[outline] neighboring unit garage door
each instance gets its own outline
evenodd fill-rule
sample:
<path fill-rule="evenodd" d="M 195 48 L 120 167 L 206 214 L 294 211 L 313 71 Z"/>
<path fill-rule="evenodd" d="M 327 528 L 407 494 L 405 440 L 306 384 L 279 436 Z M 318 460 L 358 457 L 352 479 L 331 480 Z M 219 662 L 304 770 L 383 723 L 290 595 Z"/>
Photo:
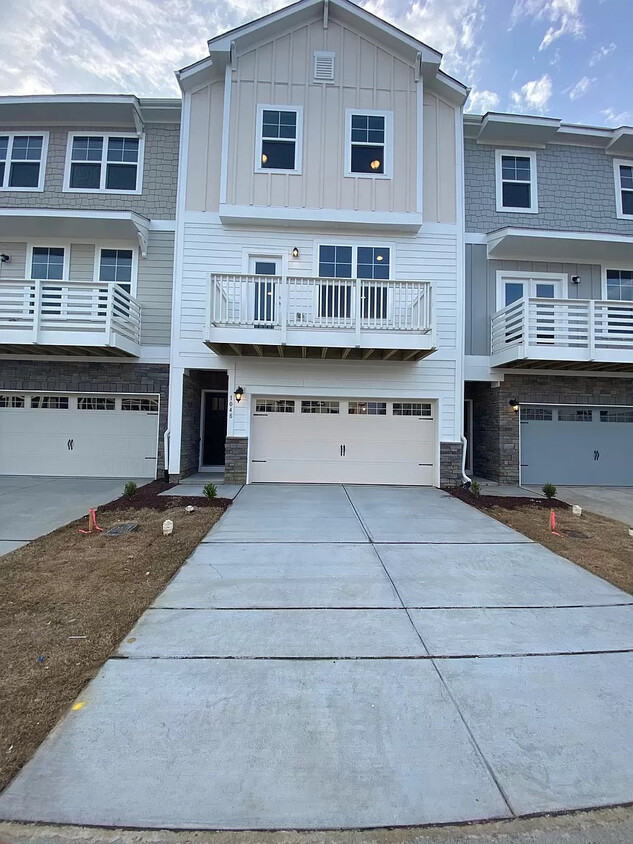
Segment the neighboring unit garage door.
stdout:
<path fill-rule="evenodd" d="M 156 469 L 158 419 L 158 397 L 145 395 L 108 396 L 85 393 L 80 395 L 32 393 L 0 394 L 0 474 L 85 477 L 109 477 L 138 478 L 155 477 Z"/>
<path fill-rule="evenodd" d="M 431 402 L 378 400 L 371 401 L 291 398 L 262 398 L 254 398 L 250 450 L 251 482 L 349 483 L 376 484 L 433 485 L 436 448 L 436 423 Z"/>
<path fill-rule="evenodd" d="M 521 408 L 521 479 L 523 484 L 541 484 L 549 482 L 559 485 L 633 486 L 633 408 L 564 406 L 560 407 L 526 406 Z"/>

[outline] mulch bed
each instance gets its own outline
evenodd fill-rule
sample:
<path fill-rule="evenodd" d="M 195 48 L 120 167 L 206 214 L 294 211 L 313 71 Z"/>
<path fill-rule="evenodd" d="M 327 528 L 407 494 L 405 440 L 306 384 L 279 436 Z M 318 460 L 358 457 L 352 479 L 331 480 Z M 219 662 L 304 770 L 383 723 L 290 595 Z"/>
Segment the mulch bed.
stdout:
<path fill-rule="evenodd" d="M 223 513 L 228 502 L 210 502 L 206 499 L 155 497 L 167 484 L 149 484 L 134 496 L 98 509 L 97 522 L 104 532 L 81 535 L 78 529 L 87 527 L 86 516 L 0 558 L 0 776 L 0 790 L 18 772 L 89 681 Z M 105 536 L 105 531 L 119 523 L 137 522 L 138 530 L 116 537 Z M 162 524 L 166 517 L 174 522 L 173 536 L 163 536 Z M 183 508 L 191 503 L 196 509 L 189 515 Z"/>
<path fill-rule="evenodd" d="M 572 507 L 565 502 L 555 498 L 550 499 L 539 497 L 499 496 L 481 494 L 476 496 L 468 489 L 464 487 L 452 487 L 444 489 L 448 493 L 470 505 L 482 511 L 488 511 L 496 507 L 510 510 L 528 508 L 550 509 L 554 508 L 568 511 Z"/>
<path fill-rule="evenodd" d="M 153 481 L 138 488 L 136 492 L 131 496 L 124 495 L 99 508 L 99 512 L 118 511 L 127 510 L 131 508 L 139 508 L 163 511 L 178 507 L 185 507 L 189 505 L 196 507 L 220 509 L 224 512 L 231 503 L 231 499 L 221 498 L 210 499 L 205 496 L 163 496 L 159 494 L 173 488 L 178 484 L 159 481 Z"/>

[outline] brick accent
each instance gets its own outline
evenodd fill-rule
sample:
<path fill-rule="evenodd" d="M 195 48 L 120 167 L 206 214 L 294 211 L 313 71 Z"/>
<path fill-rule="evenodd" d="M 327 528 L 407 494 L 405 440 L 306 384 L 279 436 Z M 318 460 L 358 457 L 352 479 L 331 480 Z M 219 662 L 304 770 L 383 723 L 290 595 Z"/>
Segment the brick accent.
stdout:
<path fill-rule="evenodd" d="M 440 487 L 461 485 L 462 481 L 461 467 L 462 463 L 462 442 L 440 442 Z"/>
<path fill-rule="evenodd" d="M 633 405 L 633 379 L 627 378 L 591 377 L 583 376 L 571 377 L 541 374 L 537 375 L 506 375 L 505 380 L 497 386 L 477 383 L 466 384 L 466 398 L 473 398 L 473 471 L 475 475 L 506 484 L 516 484 L 519 480 L 519 413 L 515 413 L 509 406 L 509 399 L 514 398 L 524 405 L 534 403 L 590 405 Z"/>
<path fill-rule="evenodd" d="M 3 359 L 0 368 L 0 389 L 32 391 L 105 392 L 132 393 L 158 393 L 160 397 L 157 477 L 162 478 L 164 466 L 163 436 L 167 423 L 169 366 L 156 364 L 65 362 L 57 362 L 42 360 L 14 360 Z"/>
<path fill-rule="evenodd" d="M 104 132 L 113 131 L 111 127 L 91 127 L 71 126 L 50 129 L 44 188 L 44 192 L 14 191 L 2 191 L 2 206 L 8 208 L 66 208 L 88 210 L 130 210 L 154 219 L 174 219 L 176 215 L 176 198 L 180 126 L 176 124 L 147 124 L 146 129 L 142 191 L 140 195 L 108 193 L 63 193 L 63 180 L 69 132 Z M 49 127 L 12 127 L 11 131 L 27 131 L 32 134 Z"/>
<path fill-rule="evenodd" d="M 200 443 L 201 431 L 200 427 L 201 413 L 201 388 L 197 378 L 185 374 L 183 381 L 183 400 L 181 446 L 181 463 L 180 478 L 186 477 L 198 471 L 199 465 Z"/>
<path fill-rule="evenodd" d="M 241 484 L 246 483 L 248 452 L 248 438 L 244 437 L 226 437 L 226 444 L 225 467 L 225 482 L 230 483 Z"/>

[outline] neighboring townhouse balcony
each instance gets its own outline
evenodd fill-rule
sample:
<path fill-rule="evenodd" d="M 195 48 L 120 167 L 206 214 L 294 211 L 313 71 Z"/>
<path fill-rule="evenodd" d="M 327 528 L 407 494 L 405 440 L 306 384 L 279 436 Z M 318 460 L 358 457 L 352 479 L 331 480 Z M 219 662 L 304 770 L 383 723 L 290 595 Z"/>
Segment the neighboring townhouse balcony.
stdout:
<path fill-rule="evenodd" d="M 433 352 L 436 346 L 435 321 L 431 282 L 337 278 L 210 274 L 208 288 L 207 314 L 204 343 L 217 354 L 242 356 L 417 361 Z"/>
<path fill-rule="evenodd" d="M 528 298 L 524 297 L 497 312 L 492 318 L 491 337 L 491 366 L 510 366 L 596 370 L 610 369 L 633 370 L 633 302 Z"/>
<path fill-rule="evenodd" d="M 82 355 L 95 354 L 102 356 L 139 356 L 141 310 L 137 301 L 126 291 L 116 284 L 39 280 L 24 280 L 0 279 L 0 349 L 1 353 L 38 354 L 57 353 Z"/>

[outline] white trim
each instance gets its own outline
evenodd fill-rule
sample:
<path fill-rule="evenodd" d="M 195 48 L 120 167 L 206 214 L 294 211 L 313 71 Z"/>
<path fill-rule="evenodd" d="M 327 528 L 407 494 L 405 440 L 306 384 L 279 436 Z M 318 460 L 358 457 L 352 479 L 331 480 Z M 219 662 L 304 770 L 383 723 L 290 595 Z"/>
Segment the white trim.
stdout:
<path fill-rule="evenodd" d="M 120 195 L 138 195 L 142 193 L 145 135 L 132 132 L 114 132 L 74 131 L 68 132 L 62 191 L 70 193 Z M 106 188 L 107 163 L 107 150 L 109 138 L 127 138 L 139 141 L 138 152 L 138 158 L 136 164 L 136 188 L 132 190 L 114 190 Z M 100 188 L 70 188 L 70 174 L 72 159 L 72 149 L 74 137 L 99 137 L 103 139 L 100 167 Z M 87 162 L 94 164 L 98 162 Z"/>
<path fill-rule="evenodd" d="M 536 295 L 532 291 L 536 284 L 541 283 L 551 283 L 560 285 L 562 295 L 553 297 L 553 298 L 568 299 L 568 274 L 564 273 L 535 272 L 504 270 L 496 270 L 496 293 L 497 311 L 501 310 L 506 307 L 504 293 L 505 283 L 514 279 L 523 282 L 533 282 L 525 296 L 532 297 Z"/>
<path fill-rule="evenodd" d="M 0 191 L 31 192 L 42 192 L 44 191 L 49 139 L 50 131 L 42 130 L 29 129 L 22 131 L 4 131 L 4 129 L 0 129 L 0 135 L 4 137 L 8 137 L 7 154 L 5 162 L 5 170 L 3 179 L 0 183 Z M 37 187 L 13 187 L 8 185 L 8 182 L 11 166 L 14 160 L 12 159 L 13 143 L 16 136 L 20 137 L 24 136 L 29 137 L 42 137 L 42 143 L 41 154 L 39 162 L 39 175 Z M 34 159 L 25 161 L 33 163 Z"/>
<path fill-rule="evenodd" d="M 417 233 L 423 225 L 422 215 L 416 212 L 398 212 L 358 211 L 343 209 L 313 209 L 286 207 L 242 206 L 226 204 L 219 207 L 219 219 L 224 224 L 245 224 L 270 227 L 276 223 L 282 223 L 289 228 L 302 227 L 311 224 L 329 227 L 333 224 L 352 227 L 374 228 L 385 230 L 403 230 Z M 199 212 L 205 216 L 195 217 L 188 211 L 187 220 L 198 219 L 207 221 L 213 219 L 210 213 Z"/>
<path fill-rule="evenodd" d="M 381 180 L 393 178 L 393 111 L 387 110 L 364 109 L 360 108 L 347 108 L 345 114 L 345 135 L 344 178 L 361 178 Z M 364 173 L 352 172 L 351 167 L 351 123 L 353 115 L 360 116 L 375 116 L 384 118 L 384 143 L 383 147 L 384 157 L 384 173 Z"/>
<path fill-rule="evenodd" d="M 176 228 L 176 220 L 155 220 L 151 219 L 149 223 L 149 231 L 160 231 L 175 232 Z"/>
<path fill-rule="evenodd" d="M 103 281 L 99 278 L 100 273 L 101 253 L 104 249 L 108 249 L 120 251 L 132 251 L 132 259 L 130 288 L 130 295 L 135 298 L 137 297 L 138 281 L 138 247 L 114 241 L 95 242 L 94 266 L 93 271 L 93 279 L 96 283 L 106 285 L 118 283 Z M 120 282 L 124 284 L 127 282 Z"/>
<path fill-rule="evenodd" d="M 496 207 L 496 212 L 511 213 L 530 213 L 534 214 L 538 213 L 537 165 L 536 156 L 536 152 L 524 149 L 495 149 L 495 156 Z M 502 156 L 530 158 L 530 195 L 531 203 L 529 208 L 507 207 L 503 205 L 502 178 Z M 516 182 L 522 184 L 526 184 L 526 182 Z"/>
<path fill-rule="evenodd" d="M 629 159 L 615 158 L 613 159 L 614 177 L 614 182 L 616 205 L 616 215 L 618 219 L 627 220 L 633 220 L 633 214 L 624 214 L 622 207 L 622 193 L 620 171 L 620 166 L 626 166 L 633 169 L 633 160 Z"/>
<path fill-rule="evenodd" d="M 622 271 L 633 271 L 633 262 L 627 263 L 614 261 L 607 264 L 601 264 L 601 301 L 626 302 L 629 300 L 612 300 L 608 298 L 607 283 L 607 270 Z"/>
<path fill-rule="evenodd" d="M 149 227 L 149 219 L 133 211 L 105 211 L 39 208 L 0 208 L 0 217 L 22 216 L 27 217 L 48 217 L 96 219 L 129 220 L 136 225 L 140 225 L 144 227 Z"/>
<path fill-rule="evenodd" d="M 424 162 L 424 86 L 423 77 L 421 71 L 416 83 L 417 131 L 416 153 L 417 159 L 416 186 L 417 191 L 416 206 L 416 211 L 423 216 Z"/>
<path fill-rule="evenodd" d="M 465 386 L 464 381 L 464 361 L 466 326 L 465 289 L 466 266 L 465 261 L 465 195 L 463 117 L 463 106 L 455 110 L 455 148 L 456 218 L 459 228 L 459 234 L 457 239 L 456 284 L 456 327 L 455 388 L 454 392 L 455 410 L 455 439 L 462 442 Z M 437 299 L 434 299 L 434 306 L 437 311 Z"/>
<path fill-rule="evenodd" d="M 464 427 L 466 431 L 465 435 L 468 442 L 468 447 L 467 452 L 469 452 L 470 461 L 466 463 L 465 470 L 467 474 L 472 475 L 473 473 L 473 439 L 474 417 L 474 400 L 466 398 L 463 400 L 464 408 Z M 466 415 L 466 404 L 469 408 L 469 413 Z"/>
<path fill-rule="evenodd" d="M 469 232 L 465 232 L 464 238 L 466 244 L 471 244 L 486 245 L 488 241 L 488 235 L 484 233 Z"/>
<path fill-rule="evenodd" d="M 230 60 L 226 66 L 225 71 L 223 105 L 223 119 L 222 128 L 221 151 L 220 187 L 219 198 L 219 204 L 226 204 L 227 194 L 230 121 L 232 83 L 232 68 Z M 181 161 L 185 156 L 188 160 L 188 147 L 181 149 Z M 187 135 L 189 135 L 189 127 L 187 127 Z"/>
<path fill-rule="evenodd" d="M 26 245 L 24 279 L 29 280 L 33 279 L 32 270 L 33 248 L 59 248 L 64 250 L 64 254 L 62 276 L 60 280 L 54 279 L 46 280 L 52 283 L 58 281 L 69 281 L 71 245 L 70 241 L 61 241 L 57 239 L 44 238 L 35 240 L 29 240 Z"/>
<path fill-rule="evenodd" d="M 255 144 L 254 173 L 300 175 L 302 171 L 303 149 L 303 106 L 297 105 L 271 105 L 258 103 L 256 110 L 256 140 Z M 261 166 L 263 131 L 263 110 L 268 110 L 284 112 L 294 112 L 296 116 L 295 157 L 295 168 L 289 169 L 265 168 Z M 282 140 L 289 141 L 293 139 L 269 139 L 272 140 Z"/>
<path fill-rule="evenodd" d="M 385 283 L 398 277 L 394 274 L 393 259 L 396 254 L 396 244 L 392 242 L 385 243 L 375 242 L 373 240 L 369 242 L 350 239 L 346 242 L 340 242 L 340 236 L 335 235 L 329 240 L 320 239 L 314 242 L 313 263 L 313 273 L 315 278 L 321 278 L 319 273 L 320 257 L 320 249 L 324 246 L 351 247 L 352 251 L 352 267 L 350 280 L 354 280 L 358 277 L 357 272 L 358 259 L 357 254 L 359 248 L 383 248 L 389 251 L 389 277 L 386 279 L 373 279 L 377 282 L 384 281 Z"/>

